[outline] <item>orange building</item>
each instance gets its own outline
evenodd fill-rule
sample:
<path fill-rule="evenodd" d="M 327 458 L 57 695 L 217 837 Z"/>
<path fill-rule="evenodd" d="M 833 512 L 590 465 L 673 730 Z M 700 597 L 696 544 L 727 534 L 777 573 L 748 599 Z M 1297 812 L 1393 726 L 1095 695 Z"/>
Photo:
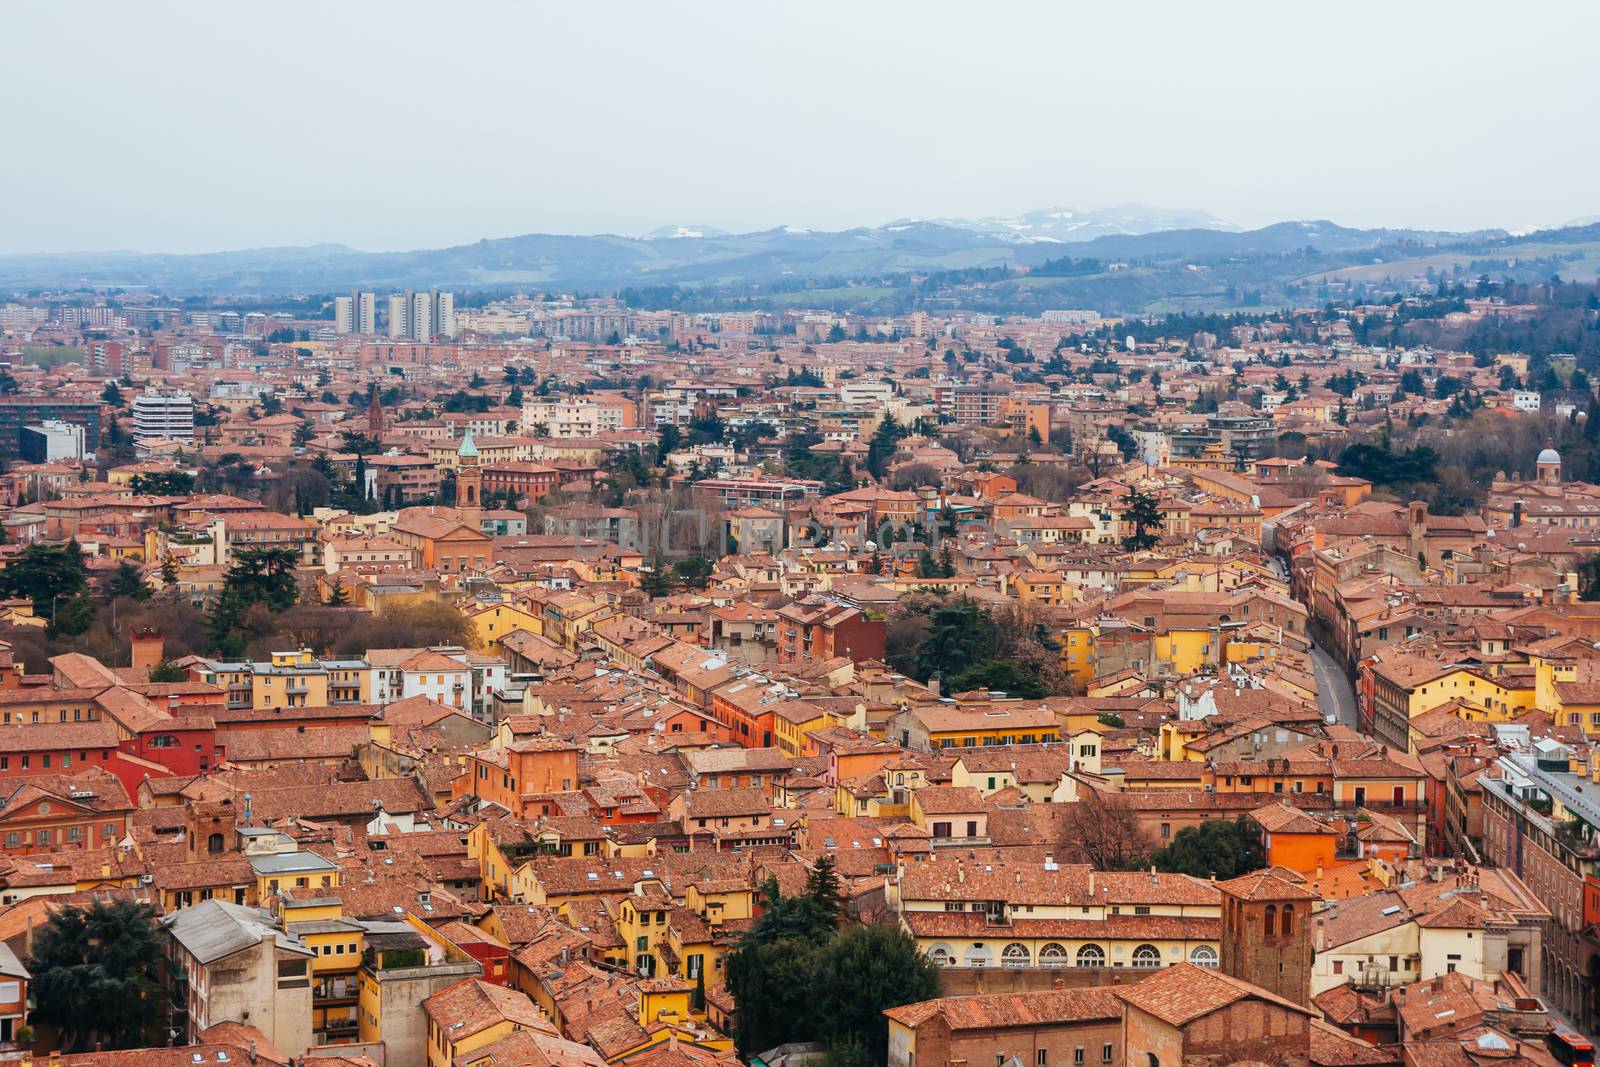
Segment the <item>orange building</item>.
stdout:
<path fill-rule="evenodd" d="M 1271 803 L 1251 813 L 1251 817 L 1263 830 L 1265 859 L 1268 867 L 1283 867 L 1304 875 L 1334 868 L 1338 833 L 1336 829 L 1299 809 L 1284 803 Z"/>
<path fill-rule="evenodd" d="M 556 814 L 552 798 L 554 794 L 571 792 L 579 788 L 579 746 L 552 738 L 536 738 L 515 742 L 508 746 L 483 749 L 467 756 L 467 774 L 456 782 L 454 796 L 473 795 L 481 802 L 498 804 L 517 818 Z"/>

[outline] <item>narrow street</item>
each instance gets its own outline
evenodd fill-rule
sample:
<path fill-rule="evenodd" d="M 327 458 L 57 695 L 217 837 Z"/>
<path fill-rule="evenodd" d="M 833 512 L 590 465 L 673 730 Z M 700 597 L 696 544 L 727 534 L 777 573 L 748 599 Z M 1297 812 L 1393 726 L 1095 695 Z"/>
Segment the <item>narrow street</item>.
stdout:
<path fill-rule="evenodd" d="M 1336 660 L 1319 645 L 1313 644 L 1311 650 L 1313 673 L 1317 683 L 1317 703 L 1325 716 L 1331 716 L 1337 721 L 1352 728 L 1357 728 L 1358 724 L 1356 697 L 1353 687 Z"/>

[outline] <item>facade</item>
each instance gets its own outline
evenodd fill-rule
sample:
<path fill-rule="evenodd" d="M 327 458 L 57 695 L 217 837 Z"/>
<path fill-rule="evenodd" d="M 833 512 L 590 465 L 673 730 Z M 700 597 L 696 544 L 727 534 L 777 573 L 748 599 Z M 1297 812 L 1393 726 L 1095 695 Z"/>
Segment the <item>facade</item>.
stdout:
<path fill-rule="evenodd" d="M 66 460 L 81 460 L 85 454 L 85 432 L 82 426 L 57 420 L 49 420 L 40 424 L 27 426 L 22 429 L 20 441 L 20 455 L 24 461 L 32 463 L 51 463 Z"/>
<path fill-rule="evenodd" d="M 142 444 L 157 441 L 176 441 L 182 444 L 193 445 L 195 436 L 195 406 L 193 397 L 185 391 L 173 391 L 147 390 L 134 398 L 132 405 L 135 441 Z"/>
<path fill-rule="evenodd" d="M 83 428 L 85 449 L 92 452 L 99 447 L 101 427 L 101 404 L 90 401 L 76 401 L 29 397 L 0 397 L 0 460 L 11 461 L 20 457 L 21 433 L 24 427 L 55 421 L 66 422 Z"/>

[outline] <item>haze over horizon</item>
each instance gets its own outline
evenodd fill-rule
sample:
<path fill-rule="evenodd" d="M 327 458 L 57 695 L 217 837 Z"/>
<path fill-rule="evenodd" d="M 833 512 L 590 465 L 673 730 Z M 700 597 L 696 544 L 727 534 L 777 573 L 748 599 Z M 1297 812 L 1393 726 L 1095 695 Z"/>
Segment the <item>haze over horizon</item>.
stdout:
<path fill-rule="evenodd" d="M 1002 216 L 1059 205 L 1081 211 L 1131 202 L 1208 212 L 1246 229 L 1292 219 L 1327 219 L 1346 226 L 1463 230 L 1553 227 L 1600 211 L 1592 186 L 1600 155 L 1588 109 L 1594 86 L 1586 45 L 1600 25 L 1600 8 L 1564 9 L 1560 18 L 1496 19 L 1488 4 L 1457 4 L 1446 13 L 1362 2 L 1344 7 L 1146 4 L 1132 10 L 1022 4 L 980 16 L 953 3 L 754 9 L 738 4 L 656 5 L 616 12 L 487 3 L 445 13 L 292 3 L 261 11 L 190 4 L 35 3 L 9 10 L 8 98 L 51 105 L 11 108 L 12 165 L 0 171 L 0 253 L 112 250 L 193 252 L 332 243 L 368 251 L 424 249 L 529 233 L 642 235 L 665 225 L 705 225 L 740 233 L 787 225 L 821 231 L 880 225 L 894 219 Z"/>

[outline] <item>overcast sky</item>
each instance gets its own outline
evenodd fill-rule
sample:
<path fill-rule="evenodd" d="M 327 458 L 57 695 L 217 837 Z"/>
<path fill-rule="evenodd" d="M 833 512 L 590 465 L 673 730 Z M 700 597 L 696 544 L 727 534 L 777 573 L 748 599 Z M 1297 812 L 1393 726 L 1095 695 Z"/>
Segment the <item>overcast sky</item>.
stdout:
<path fill-rule="evenodd" d="M 1093 209 L 1130 201 L 1206 210 L 1246 227 L 1289 218 L 1328 218 L 1347 225 L 1452 228 L 1549 226 L 1600 212 L 1600 70 L 1593 58 L 1600 4 L 1348 3 L 915 2 L 545 3 L 438 2 L 108 3 L 14 0 L 5 9 L 0 252 L 116 249 L 183 251 L 336 242 L 371 250 L 431 247 L 530 232 L 639 234 L 668 223 L 751 230 L 783 225 L 835 229 L 904 217 L 1001 215 L 1052 206 Z"/>

